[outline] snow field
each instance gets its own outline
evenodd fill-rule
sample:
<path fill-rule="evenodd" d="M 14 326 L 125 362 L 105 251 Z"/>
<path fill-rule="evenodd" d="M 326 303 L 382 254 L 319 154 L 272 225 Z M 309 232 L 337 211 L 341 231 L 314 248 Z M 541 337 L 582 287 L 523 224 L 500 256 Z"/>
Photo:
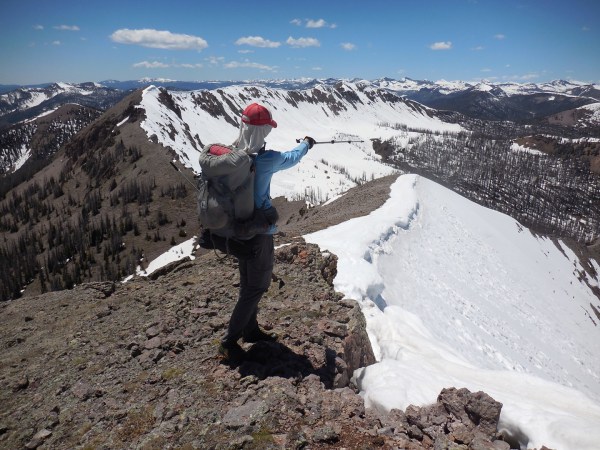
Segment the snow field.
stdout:
<path fill-rule="evenodd" d="M 388 202 L 369 215 L 305 236 L 306 240 L 338 255 L 338 275 L 334 281 L 336 288 L 347 297 L 358 300 L 366 317 L 368 332 L 379 363 L 356 371 L 355 378 L 367 405 L 387 409 L 433 403 L 443 388 L 452 386 L 484 391 L 503 404 L 501 423 L 526 448 L 546 446 L 563 449 L 594 449 L 600 441 L 600 361 L 597 354 L 598 331 L 589 316 L 590 303 L 597 301 L 586 284 L 578 279 L 579 268 L 575 256 L 564 246 L 536 237 L 509 217 L 477 205 L 430 181 L 413 175 L 403 175 L 394 183 Z"/>

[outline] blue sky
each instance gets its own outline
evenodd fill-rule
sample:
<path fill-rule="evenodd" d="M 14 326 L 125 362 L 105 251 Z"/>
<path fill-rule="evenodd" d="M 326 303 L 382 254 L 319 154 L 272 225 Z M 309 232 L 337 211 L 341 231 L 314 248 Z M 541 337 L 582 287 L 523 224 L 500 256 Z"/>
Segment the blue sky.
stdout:
<path fill-rule="evenodd" d="M 73 82 L 138 79 L 145 77 L 185 80 L 230 80 L 323 77 L 376 79 L 381 77 L 427 79 L 539 82 L 561 78 L 600 83 L 600 0 L 520 0 L 403 0 L 338 1 L 334 0 L 180 1 L 3 0 L 0 4 L 0 84 L 30 84 L 57 81 Z"/>

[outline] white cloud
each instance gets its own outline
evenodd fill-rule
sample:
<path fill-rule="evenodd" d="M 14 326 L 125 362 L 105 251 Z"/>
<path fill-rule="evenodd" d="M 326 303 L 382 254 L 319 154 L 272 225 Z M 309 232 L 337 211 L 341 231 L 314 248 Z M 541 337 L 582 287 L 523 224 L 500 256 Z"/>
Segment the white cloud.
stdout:
<path fill-rule="evenodd" d="M 494 38 L 498 40 L 503 40 L 507 37 L 503 34 L 497 34 L 493 36 L 495 37 Z"/>
<path fill-rule="evenodd" d="M 474 51 L 480 51 L 484 50 L 484 47 L 482 46 L 477 46 L 471 49 Z"/>
<path fill-rule="evenodd" d="M 306 25 L 307 28 L 322 28 L 326 26 L 327 26 L 327 22 L 323 19 L 314 20 L 312 19 L 308 19 Z"/>
<path fill-rule="evenodd" d="M 242 49 L 238 50 L 238 53 L 243 54 L 249 54 L 254 53 L 254 51 L 249 49 Z"/>
<path fill-rule="evenodd" d="M 442 42 L 436 42 L 432 44 L 431 44 L 429 48 L 433 50 L 448 50 L 452 48 L 452 43 L 449 41 L 446 41 Z"/>
<path fill-rule="evenodd" d="M 154 68 L 168 68 L 169 66 L 170 65 L 161 62 L 155 61 L 151 62 L 147 61 L 143 61 L 138 63 L 133 64 L 133 67 Z"/>
<path fill-rule="evenodd" d="M 58 46 L 61 45 L 61 41 L 57 40 L 53 41 L 52 40 L 52 45 Z"/>
<path fill-rule="evenodd" d="M 280 42 L 276 42 L 265 39 L 259 36 L 249 36 L 247 37 L 243 37 L 238 39 L 235 43 L 237 45 L 247 45 L 256 47 L 267 48 L 278 48 L 281 44 Z"/>
<path fill-rule="evenodd" d="M 518 78 L 522 80 L 528 80 L 540 78 L 538 73 L 529 73 L 518 77 Z"/>
<path fill-rule="evenodd" d="M 289 22 L 292 24 L 298 26 L 303 26 L 303 23 L 306 28 L 329 28 L 333 29 L 337 28 L 337 25 L 333 23 L 329 23 L 323 19 L 304 19 L 304 20 L 295 18 Z"/>
<path fill-rule="evenodd" d="M 503 76 L 504 79 L 525 81 L 539 78 L 541 76 L 537 73 L 532 72 L 522 75 Z"/>
<path fill-rule="evenodd" d="M 291 46 L 295 48 L 318 47 L 320 47 L 320 43 L 317 39 L 313 38 L 301 38 L 295 39 L 290 36 L 287 40 L 286 43 Z"/>
<path fill-rule="evenodd" d="M 36 30 L 44 30 L 44 26 L 40 25 L 35 25 L 32 27 Z"/>
<path fill-rule="evenodd" d="M 312 70 L 315 71 L 321 71 L 323 70 L 322 67 L 316 66 L 317 67 L 312 67 Z"/>
<path fill-rule="evenodd" d="M 58 30 L 65 31 L 80 31 L 80 29 L 79 27 L 75 25 L 71 26 L 67 25 L 60 25 L 58 26 L 54 26 L 53 28 Z"/>
<path fill-rule="evenodd" d="M 335 28 L 338 26 L 335 24 L 330 24 L 323 19 L 319 19 L 315 20 L 311 19 L 307 19 L 306 22 L 306 27 L 309 28 Z"/>
<path fill-rule="evenodd" d="M 275 71 L 276 66 L 269 66 L 262 64 L 246 60 L 242 62 L 235 61 L 229 62 L 223 65 L 223 67 L 228 69 L 245 68 L 250 68 L 262 70 L 267 71 Z"/>
<path fill-rule="evenodd" d="M 582 29 L 582 31 L 586 32 L 591 30 L 590 29 L 588 26 L 583 26 Z"/>
<path fill-rule="evenodd" d="M 356 48 L 355 44 L 349 43 L 342 43 L 340 44 L 343 49 L 349 51 L 353 50 Z"/>
<path fill-rule="evenodd" d="M 110 36 L 111 40 L 117 43 L 139 45 L 145 47 L 173 50 L 182 50 L 189 49 L 202 50 L 208 47 L 208 43 L 203 38 L 195 36 L 183 34 L 177 34 L 165 31 L 150 29 L 138 29 L 134 30 L 128 29 L 119 29 Z"/>
<path fill-rule="evenodd" d="M 186 63 L 182 64 L 176 65 L 176 67 L 187 68 L 191 69 L 198 68 L 202 68 L 203 66 L 203 65 L 199 63 L 193 64 Z"/>
<path fill-rule="evenodd" d="M 204 59 L 211 65 L 217 65 L 225 61 L 225 58 L 223 57 L 219 57 L 211 56 Z"/>
<path fill-rule="evenodd" d="M 484 68 L 480 70 L 482 71 L 480 72 L 490 72 L 493 70 L 489 68 Z"/>

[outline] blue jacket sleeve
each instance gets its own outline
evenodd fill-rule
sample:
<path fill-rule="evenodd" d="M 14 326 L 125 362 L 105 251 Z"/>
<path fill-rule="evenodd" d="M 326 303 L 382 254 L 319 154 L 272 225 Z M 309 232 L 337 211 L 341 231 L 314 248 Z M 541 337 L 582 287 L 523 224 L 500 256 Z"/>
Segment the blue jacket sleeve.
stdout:
<path fill-rule="evenodd" d="M 294 166 L 307 154 L 309 147 L 308 141 L 301 141 L 301 143 L 293 149 L 286 152 L 276 153 L 277 157 L 273 159 L 272 164 L 273 162 L 272 169 L 273 173 L 279 171 L 288 169 Z"/>
<path fill-rule="evenodd" d="M 255 160 L 255 168 L 256 172 L 254 190 L 254 199 L 256 207 L 264 209 L 271 207 L 270 196 L 270 185 L 273 174 L 279 171 L 287 169 L 296 165 L 308 151 L 308 142 L 303 141 L 292 150 L 285 152 L 281 152 L 270 150 L 258 155 Z M 269 231 L 272 235 L 274 229 Z"/>

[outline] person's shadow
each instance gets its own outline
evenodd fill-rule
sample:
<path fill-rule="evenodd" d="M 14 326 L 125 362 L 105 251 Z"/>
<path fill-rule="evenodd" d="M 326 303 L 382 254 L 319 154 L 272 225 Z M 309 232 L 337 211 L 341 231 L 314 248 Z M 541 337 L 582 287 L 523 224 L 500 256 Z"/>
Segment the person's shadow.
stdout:
<path fill-rule="evenodd" d="M 228 363 L 231 368 L 237 367 L 242 377 L 253 375 L 262 380 L 271 377 L 280 377 L 300 380 L 305 377 L 312 374 L 317 375 L 326 388 L 331 389 L 335 376 L 335 364 L 336 352 L 326 347 L 326 363 L 321 367 L 315 368 L 306 355 L 299 355 L 283 344 L 276 342 L 257 342 L 247 351 L 244 359 L 236 363 Z"/>

